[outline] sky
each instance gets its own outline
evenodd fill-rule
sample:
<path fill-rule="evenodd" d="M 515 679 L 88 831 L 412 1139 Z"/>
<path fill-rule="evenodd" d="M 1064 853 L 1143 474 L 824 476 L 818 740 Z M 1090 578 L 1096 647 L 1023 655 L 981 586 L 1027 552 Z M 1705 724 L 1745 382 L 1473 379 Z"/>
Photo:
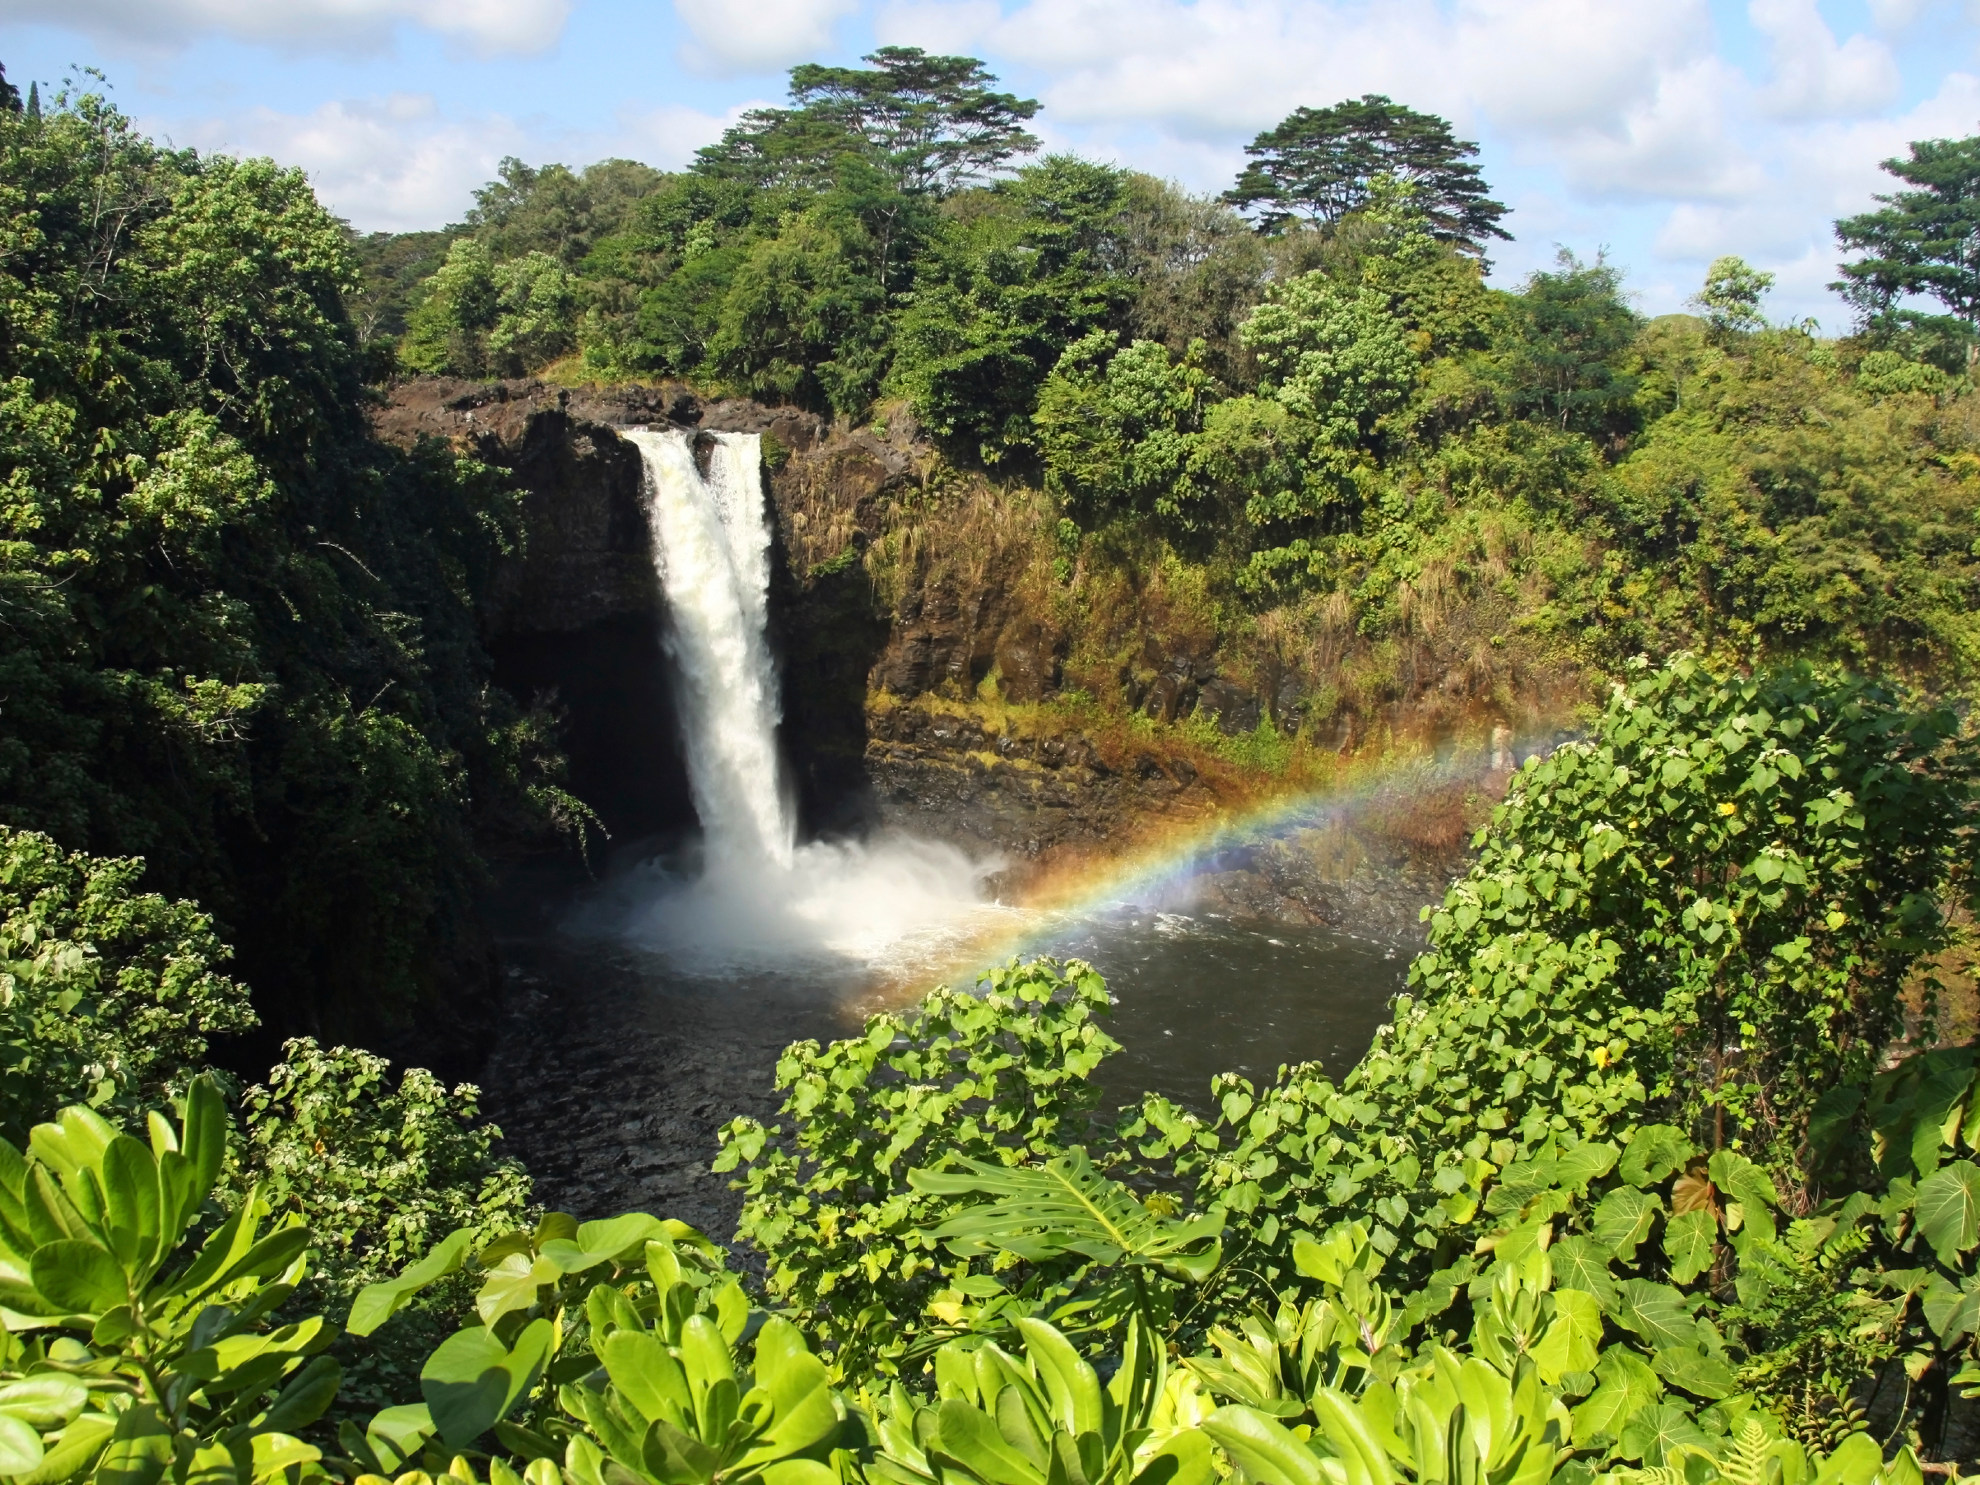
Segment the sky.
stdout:
<path fill-rule="evenodd" d="M 1294 109 L 1376 91 L 1451 120 L 1478 156 L 1517 240 L 1494 247 L 1494 281 L 1510 286 L 1566 248 L 1586 258 L 1606 250 L 1645 314 L 1681 309 L 1713 258 L 1731 252 L 1778 276 L 1769 314 L 1844 330 L 1848 314 L 1827 288 L 1837 259 L 1831 224 L 1894 184 L 1877 166 L 1912 140 L 1980 133 L 1980 0 L 950 0 L 0 0 L 0 62 L 23 91 L 99 68 L 119 105 L 152 133 L 182 146 L 268 156 L 306 170 L 329 206 L 362 230 L 411 230 L 457 221 L 504 155 L 578 165 L 616 155 L 676 168 L 748 107 L 782 100 L 784 69 L 799 61 L 851 62 L 880 43 L 981 56 L 1010 89 L 1045 104 L 1034 128 L 1048 146 L 1112 160 L 1212 194 L 1230 185 L 1249 139 Z"/>

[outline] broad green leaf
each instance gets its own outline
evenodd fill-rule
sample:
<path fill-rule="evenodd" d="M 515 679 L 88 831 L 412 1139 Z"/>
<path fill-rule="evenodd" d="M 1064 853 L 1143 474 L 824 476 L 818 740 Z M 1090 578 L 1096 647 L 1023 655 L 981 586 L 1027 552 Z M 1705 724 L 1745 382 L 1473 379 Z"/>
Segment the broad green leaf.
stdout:
<path fill-rule="evenodd" d="M 41 1373 L 0 1385 L 0 1412 L 17 1418 L 40 1430 L 48 1430 L 64 1424 L 81 1412 L 89 1400 L 88 1390 L 76 1378 L 58 1373 Z"/>
<path fill-rule="evenodd" d="M 1771 1238 L 1775 1231 L 1773 1212 L 1779 1205 L 1778 1193 L 1770 1177 L 1747 1157 L 1729 1149 L 1721 1149 L 1712 1154 L 1708 1168 L 1711 1180 L 1716 1187 L 1728 1193 L 1742 1205 L 1745 1232 L 1759 1231 Z"/>
<path fill-rule="evenodd" d="M 825 1366 L 807 1350 L 802 1333 L 791 1323 L 775 1316 L 764 1323 L 755 1340 L 754 1373 L 757 1385 L 768 1393 L 775 1410 L 774 1420 L 744 1463 L 757 1457 L 772 1458 L 808 1449 L 831 1434 L 840 1424 Z"/>
<path fill-rule="evenodd" d="M 126 1135 L 120 1135 L 106 1149 L 100 1170 L 105 1203 L 105 1234 L 121 1267 L 141 1280 L 149 1277 L 161 1235 L 158 1172 L 155 1158 L 145 1145 Z"/>
<path fill-rule="evenodd" d="M 1105 1264 L 1146 1262 L 1199 1282 L 1215 1269 L 1220 1255 L 1221 1213 L 1174 1221 L 1152 1215 L 1126 1186 L 1095 1171 L 1083 1148 L 1075 1147 L 1044 1164 L 1008 1167 L 967 1159 L 958 1162 L 968 1173 L 922 1170 L 909 1173 L 914 1188 L 939 1195 L 986 1194 L 997 1199 L 969 1209 L 942 1223 L 933 1233 L 961 1257 L 998 1248 L 1034 1263 L 1072 1252 Z"/>
<path fill-rule="evenodd" d="M 605 1339 L 601 1357 L 613 1384 L 625 1400 L 647 1421 L 664 1417 L 678 1427 L 691 1418 L 693 1405 L 686 1379 L 678 1363 L 657 1338 L 643 1331 L 618 1330 Z"/>
<path fill-rule="evenodd" d="M 260 1423 L 261 1428 L 286 1433 L 305 1428 L 322 1417 L 336 1397 L 342 1379 L 342 1367 L 330 1356 L 316 1356 L 290 1380 Z"/>
<path fill-rule="evenodd" d="M 308 1248 L 311 1238 L 309 1230 L 298 1222 L 269 1233 L 254 1244 L 222 1274 L 217 1286 L 223 1288 L 242 1279 L 267 1280 L 285 1270 Z"/>
<path fill-rule="evenodd" d="M 1693 1210 L 1674 1215 L 1666 1224 L 1663 1236 L 1663 1246 L 1670 1263 L 1672 1281 L 1678 1284 L 1688 1284 L 1711 1265 L 1717 1238 L 1717 1224 L 1709 1211 Z"/>
<path fill-rule="evenodd" d="M 14 1476 L 28 1473 L 41 1464 L 44 1457 L 43 1443 L 38 1432 L 21 1418 L 0 1412 L 0 1475 Z"/>
<path fill-rule="evenodd" d="M 1612 1307 L 1616 1296 L 1616 1285 L 1609 1268 L 1611 1254 L 1600 1242 L 1583 1234 L 1572 1234 L 1556 1242 L 1548 1251 L 1556 1289 L 1560 1291 L 1583 1291 L 1595 1297 L 1604 1309 Z"/>
<path fill-rule="evenodd" d="M 1619 1187 L 1607 1193 L 1595 1207 L 1591 1226 L 1594 1240 L 1626 1262 L 1634 1258 L 1636 1248 L 1647 1235 L 1656 1215 L 1663 1208 L 1661 1197 L 1629 1187 Z"/>
<path fill-rule="evenodd" d="M 1644 1407 L 1635 1413 L 1624 1426 L 1619 1439 L 1618 1452 L 1626 1458 L 1640 1460 L 1648 1469 L 1665 1465 L 1672 1451 L 1681 1446 L 1707 1447 L 1710 1439 L 1685 1409 L 1669 1404 L 1660 1403 Z"/>
<path fill-rule="evenodd" d="M 433 1423 L 448 1446 L 457 1449 L 468 1447 L 506 1414 L 539 1377 L 554 1337 L 550 1321 L 539 1318 L 523 1329 L 513 1349 L 505 1348 L 492 1333 L 477 1325 L 454 1333 L 430 1356 L 421 1372 L 421 1390 Z"/>
<path fill-rule="evenodd" d="M 1218 1409 L 1201 1426 L 1258 1485 L 1323 1485 L 1324 1475 L 1316 1455 L 1273 1418 L 1240 1405 L 1228 1405 Z"/>
<path fill-rule="evenodd" d="M 321 1450 L 299 1439 L 279 1432 L 265 1432 L 254 1435 L 251 1443 L 253 1480 L 262 1481 L 279 1475 L 295 1466 L 311 1464 L 321 1459 Z"/>
<path fill-rule="evenodd" d="M 1618 1323 L 1648 1341 L 1653 1348 L 1694 1345 L 1698 1327 L 1677 1290 L 1639 1278 L 1619 1283 L 1616 1303 L 1610 1314 Z"/>
<path fill-rule="evenodd" d="M 841 1476 L 830 1467 L 815 1460 L 801 1459 L 786 1459 L 762 1468 L 760 1476 L 765 1485 L 842 1485 Z"/>
<path fill-rule="evenodd" d="M 43 1244 L 33 1255 L 30 1269 L 35 1289 L 57 1309 L 73 1314 L 94 1316 L 130 1302 L 126 1274 L 112 1255 L 94 1242 L 82 1239 L 65 1239 Z"/>
<path fill-rule="evenodd" d="M 1963 1287 L 1954 1285 L 1941 1275 L 1935 1275 L 1921 1298 L 1921 1306 L 1927 1322 L 1944 1345 L 1953 1346 L 1980 1327 L 1980 1282 L 1969 1277 Z"/>
<path fill-rule="evenodd" d="M 150 1403 L 138 1403 L 124 1409 L 117 1417 L 111 1437 L 93 1474 L 93 1485 L 156 1485 L 171 1462 L 173 1454 L 172 1432 L 166 1421 Z"/>
<path fill-rule="evenodd" d="M 1069 1434 L 1101 1431 L 1105 1420 L 1098 1375 L 1056 1328 L 1039 1319 L 1027 1317 L 1015 1321 L 1025 1341 L 1027 1356 L 1035 1368 L 1049 1398 L 1055 1423 Z"/>
<path fill-rule="evenodd" d="M 1828 1455 L 1817 1464 L 1812 1485 L 1868 1485 L 1884 1470 L 1881 1450 L 1873 1437 L 1867 1433 L 1856 1433 L 1847 1437 Z"/>
<path fill-rule="evenodd" d="M 1577 1443 L 1597 1435 L 1619 1438 L 1622 1427 L 1638 1410 L 1657 1401 L 1663 1394 L 1663 1383 L 1644 1360 L 1628 1346 L 1614 1345 L 1601 1352 L 1595 1371 L 1598 1386 L 1572 1412 L 1573 1436 Z"/>
<path fill-rule="evenodd" d="M 989 1416 L 973 1405 L 952 1398 L 939 1404 L 938 1416 L 938 1449 L 956 1460 L 973 1475 L 994 1485 L 1043 1485 L 1046 1473 L 1007 1442 Z"/>
<path fill-rule="evenodd" d="M 52 1443 L 45 1445 L 45 1457 L 38 1467 L 16 1479 L 12 1485 L 55 1485 L 84 1476 L 110 1440 L 115 1428 L 115 1420 L 104 1413 L 86 1412 L 67 1425 Z"/>
<path fill-rule="evenodd" d="M 1682 1167 L 1698 1153 L 1696 1146 L 1678 1129 L 1670 1125 L 1653 1124 L 1638 1127 L 1631 1135 L 1617 1166 L 1619 1175 L 1632 1186 L 1645 1187 L 1657 1184 L 1674 1171 Z"/>
<path fill-rule="evenodd" d="M 1656 1350 L 1651 1359 L 1652 1368 L 1669 1383 L 1702 1398 L 1716 1400 L 1729 1396 L 1737 1389 L 1737 1376 L 1725 1362 L 1692 1346 L 1670 1346 Z"/>
<path fill-rule="evenodd" d="M 464 1228 L 452 1233 L 421 1259 L 408 1267 L 395 1279 L 365 1286 L 353 1303 L 346 1329 L 351 1334 L 362 1337 L 373 1333 L 423 1288 L 460 1269 L 465 1253 L 473 1238 L 473 1230 Z"/>
<path fill-rule="evenodd" d="M 1191 1429 L 1174 1434 L 1153 1450 L 1139 1458 L 1140 1467 L 1130 1485 L 1211 1485 L 1216 1477 L 1215 1461 L 1209 1438 L 1202 1430 Z"/>
<path fill-rule="evenodd" d="M 1959 1256 L 1980 1242 L 1980 1166 L 1963 1159 L 1942 1167 L 1919 1184 L 1915 1201 L 1917 1228 L 1934 1250 L 1942 1264 L 1957 1268 Z"/>
<path fill-rule="evenodd" d="M 399 1405 L 383 1410 L 374 1416 L 366 1426 L 364 1438 L 389 1475 L 398 1472 L 404 1464 L 416 1455 L 435 1431 L 431 1414 L 424 1403 Z"/>

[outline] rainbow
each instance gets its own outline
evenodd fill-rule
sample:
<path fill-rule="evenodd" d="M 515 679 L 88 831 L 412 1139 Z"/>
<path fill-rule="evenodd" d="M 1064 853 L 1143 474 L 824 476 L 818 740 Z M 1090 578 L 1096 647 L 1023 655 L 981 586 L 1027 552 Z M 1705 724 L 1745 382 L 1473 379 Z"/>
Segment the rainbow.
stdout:
<path fill-rule="evenodd" d="M 1313 831 L 1347 827 L 1380 808 L 1398 810 L 1437 791 L 1468 783 L 1494 795 L 1503 787 L 1506 771 L 1490 769 L 1490 751 L 1470 741 L 1404 753 L 1390 752 L 1343 762 L 1338 776 L 1324 787 L 1274 796 L 1240 811 L 1226 811 L 1167 826 L 1123 854 L 1104 857 L 1071 857 L 1048 863 L 1008 901 L 987 911 L 983 920 L 901 975 L 886 975 L 896 993 L 937 983 L 968 984 L 990 965 L 1043 953 L 1079 921 L 1129 907 L 1160 911 L 1191 903 L 1197 879 L 1215 870 L 1220 856 Z M 1554 744 L 1559 733 L 1513 740 L 1512 758 L 1525 758 Z"/>

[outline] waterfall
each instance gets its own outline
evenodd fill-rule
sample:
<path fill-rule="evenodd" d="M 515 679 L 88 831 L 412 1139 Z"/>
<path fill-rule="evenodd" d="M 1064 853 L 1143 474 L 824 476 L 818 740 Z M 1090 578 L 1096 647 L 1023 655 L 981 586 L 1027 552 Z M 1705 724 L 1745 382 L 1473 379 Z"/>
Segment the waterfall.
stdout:
<path fill-rule="evenodd" d="M 663 644 L 673 664 L 692 797 L 704 834 L 698 870 L 670 860 L 648 861 L 607 885 L 571 925 L 579 930 L 607 933 L 658 952 L 689 973 L 721 975 L 833 963 L 873 968 L 928 961 L 1007 911 L 985 901 L 984 882 L 1003 862 L 973 858 L 950 845 L 890 834 L 872 840 L 797 844 L 794 811 L 781 774 L 776 740 L 781 708 L 774 662 L 766 636 L 771 540 L 757 435 L 631 430 L 625 435 L 642 453 L 655 565 L 669 610 Z M 712 437 L 705 474 L 696 459 L 696 437 Z"/>
<path fill-rule="evenodd" d="M 721 871 L 767 864 L 789 868 L 795 847 L 793 813 L 780 776 L 776 740 L 781 705 L 766 633 L 770 538 L 761 475 L 760 438 L 755 434 L 715 433 L 706 475 L 696 464 L 694 434 L 678 431 L 632 431 L 627 436 L 642 452 L 656 567 L 671 617 L 663 641 L 677 674 L 691 789 L 711 865 Z"/>

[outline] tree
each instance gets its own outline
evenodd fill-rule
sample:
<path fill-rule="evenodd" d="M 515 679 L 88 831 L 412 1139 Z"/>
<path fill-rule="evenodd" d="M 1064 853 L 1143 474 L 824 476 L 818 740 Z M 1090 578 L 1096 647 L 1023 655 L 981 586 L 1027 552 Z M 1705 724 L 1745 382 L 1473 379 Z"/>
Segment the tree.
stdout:
<path fill-rule="evenodd" d="M 912 296 L 897 317 L 889 389 L 908 399 L 925 426 L 992 463 L 1031 440 L 1037 392 L 1071 342 L 1122 319 L 1134 287 L 1118 269 L 1128 257 L 1118 231 L 1128 183 L 1123 171 L 1070 156 L 1052 156 L 985 194 L 980 210 L 952 216 L 919 263 Z"/>
<path fill-rule="evenodd" d="M 1843 278 L 1833 285 L 1868 322 L 1922 320 L 1929 318 L 1897 307 L 1906 296 L 1921 295 L 1939 300 L 1969 340 L 1980 323 L 1980 135 L 1956 140 L 1944 139 L 1912 142 L 1908 159 L 1891 158 L 1881 163 L 1885 171 L 1916 188 L 1875 197 L 1885 208 L 1838 221 L 1835 230 L 1841 247 L 1864 255 L 1839 267 Z"/>
<path fill-rule="evenodd" d="M 1434 237 L 1481 257 L 1485 238 L 1511 239 L 1498 224 L 1509 208 L 1487 197 L 1488 187 L 1470 159 L 1479 152 L 1476 144 L 1455 138 L 1446 120 L 1399 105 L 1383 95 L 1371 94 L 1322 109 L 1302 107 L 1245 148 L 1252 160 L 1223 199 L 1256 214 L 1264 231 L 1277 231 L 1298 220 L 1330 226 L 1368 203 L 1375 178 L 1386 175 L 1414 186 Z"/>
<path fill-rule="evenodd" d="M 722 176 L 744 175 L 767 185 L 816 185 L 832 176 L 837 159 L 846 154 L 864 154 L 887 172 L 903 193 L 944 195 L 987 178 L 1012 158 L 1035 151 L 1039 142 L 1022 127 L 1039 111 L 1039 102 L 992 90 L 996 79 L 975 57 L 931 56 L 918 48 L 889 46 L 867 55 L 868 69 L 805 64 L 790 71 L 791 108 L 752 110 L 715 145 L 701 149 L 695 169 Z"/>
<path fill-rule="evenodd" d="M 1636 380 L 1619 372 L 1612 363 L 1631 344 L 1639 327 L 1638 318 L 1621 296 L 1621 274 L 1599 254 L 1593 264 L 1583 264 L 1565 247 L 1557 255 L 1557 271 L 1532 274 L 1520 298 L 1522 339 L 1505 357 L 1516 405 L 1551 413 L 1562 427 L 1591 431 L 1635 390 Z"/>
<path fill-rule="evenodd" d="M 1765 328 L 1766 321 L 1759 308 L 1760 301 L 1776 282 L 1773 274 L 1754 269 L 1738 256 L 1722 256 L 1711 263 L 1703 286 L 1690 302 L 1701 311 L 1714 330 L 1722 335 L 1732 333 L 1748 333 Z"/>

